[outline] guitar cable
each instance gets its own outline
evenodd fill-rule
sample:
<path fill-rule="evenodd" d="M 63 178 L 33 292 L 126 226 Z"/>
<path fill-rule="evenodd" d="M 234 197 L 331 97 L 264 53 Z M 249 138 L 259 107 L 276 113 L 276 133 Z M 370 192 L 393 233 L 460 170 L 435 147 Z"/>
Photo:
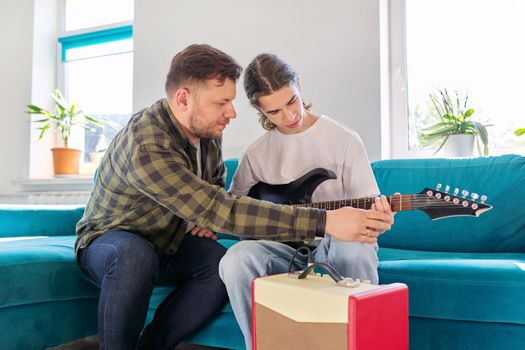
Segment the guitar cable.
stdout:
<path fill-rule="evenodd" d="M 296 249 L 289 263 L 288 274 L 293 274 L 292 270 L 293 262 L 294 262 L 296 257 L 299 252 L 305 250 L 308 256 L 307 259 L 307 269 L 314 265 L 312 254 L 312 250 L 308 246 L 304 245 Z"/>
<path fill-rule="evenodd" d="M 289 263 L 288 274 L 289 277 L 298 279 L 302 279 L 306 278 L 309 274 L 313 272 L 315 268 L 322 270 L 328 274 L 336 283 L 354 287 L 359 285 L 359 280 L 354 281 L 350 278 L 346 278 L 339 274 L 333 267 L 326 263 L 314 263 L 312 255 L 312 251 L 309 246 L 304 245 L 298 248 L 297 248 Z M 304 270 L 300 270 L 292 272 L 292 267 L 296 257 L 298 253 L 303 250 L 307 251 L 308 256 L 307 261 L 307 266 Z"/>

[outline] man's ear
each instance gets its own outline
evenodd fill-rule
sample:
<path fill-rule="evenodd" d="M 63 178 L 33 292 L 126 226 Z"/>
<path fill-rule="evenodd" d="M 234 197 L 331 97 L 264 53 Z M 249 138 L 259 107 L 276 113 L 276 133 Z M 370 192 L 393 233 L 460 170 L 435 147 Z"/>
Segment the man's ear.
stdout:
<path fill-rule="evenodd" d="M 188 89 L 184 88 L 181 88 L 176 91 L 174 95 L 175 99 L 175 102 L 178 108 L 179 108 L 183 111 L 187 111 L 189 103 L 190 98 Z"/>

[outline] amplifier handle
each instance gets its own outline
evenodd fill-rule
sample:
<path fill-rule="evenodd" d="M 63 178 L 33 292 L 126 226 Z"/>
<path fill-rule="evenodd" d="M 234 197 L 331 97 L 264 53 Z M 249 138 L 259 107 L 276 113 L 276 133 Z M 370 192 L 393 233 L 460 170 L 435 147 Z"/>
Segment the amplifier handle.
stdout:
<path fill-rule="evenodd" d="M 333 267 L 325 263 L 315 263 L 313 264 L 309 264 L 309 266 L 299 274 L 297 278 L 299 279 L 303 279 L 307 277 L 307 275 L 311 273 L 314 268 L 319 268 L 323 270 L 337 283 L 338 283 L 343 280 L 344 280 L 344 277 L 339 274 Z"/>

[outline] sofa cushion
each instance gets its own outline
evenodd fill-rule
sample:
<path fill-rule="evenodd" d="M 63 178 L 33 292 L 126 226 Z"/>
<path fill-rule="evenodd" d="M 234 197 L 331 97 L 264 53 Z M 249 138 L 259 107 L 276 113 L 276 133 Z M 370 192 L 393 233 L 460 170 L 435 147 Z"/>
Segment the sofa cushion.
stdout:
<path fill-rule="evenodd" d="M 84 213 L 84 206 L 74 205 L 4 205 L 0 204 L 0 237 L 46 236 L 60 236 L 75 235 L 75 226 Z"/>
<path fill-rule="evenodd" d="M 406 283 L 409 287 L 410 301 L 410 316 L 455 320 L 508 323 L 525 325 L 525 253 L 465 253 L 413 251 L 384 248 L 379 248 L 380 261 L 379 268 L 380 284 L 398 282 Z"/>
<path fill-rule="evenodd" d="M 99 298 L 99 289 L 80 269 L 75 259 L 74 248 L 75 236 L 44 237 L 35 236 L 30 237 L 0 238 L 0 308 L 12 307 L 19 305 L 55 301 L 89 298 Z M 161 298 L 165 297 L 171 289 L 167 287 L 159 287 L 152 298 L 152 306 L 156 308 L 160 302 Z M 237 241 L 219 240 L 222 245 L 229 247 Z M 231 308 L 228 304 L 222 312 L 231 312 Z"/>
<path fill-rule="evenodd" d="M 494 207 L 479 217 L 455 217 L 431 221 L 422 211 L 402 212 L 397 215 L 391 231 L 381 236 L 379 243 L 381 247 L 432 251 L 457 252 L 525 252 L 525 157 L 514 155 L 466 159 L 412 159 L 377 161 L 372 166 L 381 192 L 385 194 L 402 193 L 416 193 L 427 187 L 434 188 L 437 183 L 448 185 L 480 194 L 488 195 L 487 203 Z"/>
<path fill-rule="evenodd" d="M 73 247 L 75 236 L 60 236 L 56 237 L 30 237 L 4 238 L 0 239 L 0 308 L 4 308 L 27 304 L 50 302 L 56 302 L 77 299 L 98 298 L 99 290 L 81 271 L 75 260 Z"/>
<path fill-rule="evenodd" d="M 25 237 L 0 238 L 0 319 L 4 320 L 3 330 L 6 335 L 0 342 L 1 349 L 24 349 L 48 347 L 97 333 L 97 306 L 100 291 L 98 287 L 82 273 L 75 259 L 74 248 L 75 235 L 52 237 L 39 236 Z M 206 329 L 199 331 L 187 340 L 195 343 L 229 347 L 233 349 L 242 349 L 244 345 L 242 334 L 239 329 L 229 303 L 224 306 L 221 313 L 211 320 Z M 155 309 L 160 303 L 173 289 L 172 287 L 156 287 L 150 303 L 148 318 L 152 319 Z M 221 244 L 228 247 L 237 241 L 219 240 Z M 227 332 L 231 335 L 226 340 L 217 334 Z"/>

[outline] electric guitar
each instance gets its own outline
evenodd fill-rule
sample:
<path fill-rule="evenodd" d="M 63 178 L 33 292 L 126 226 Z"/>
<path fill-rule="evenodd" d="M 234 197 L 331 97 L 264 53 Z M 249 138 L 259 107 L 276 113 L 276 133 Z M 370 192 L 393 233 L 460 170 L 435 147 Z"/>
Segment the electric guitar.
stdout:
<path fill-rule="evenodd" d="M 469 192 L 465 190 L 461 191 L 461 197 L 458 188 L 449 194 L 450 186 L 446 185 L 445 190 L 441 191 L 442 184 L 438 184 L 436 189 L 425 188 L 421 192 L 414 194 L 391 195 L 386 198 L 394 212 L 413 210 L 422 210 L 433 220 L 441 218 L 456 216 L 479 216 L 493 207 L 485 203 L 487 196 L 474 193 L 470 195 L 472 199 L 467 199 Z M 336 175 L 331 171 L 320 168 L 316 168 L 307 173 L 300 178 L 287 184 L 277 185 L 272 185 L 260 182 L 253 186 L 247 195 L 258 199 L 267 200 L 279 204 L 283 204 L 301 207 L 309 207 L 332 210 L 347 206 L 363 209 L 370 209 L 375 199 L 371 197 L 312 203 L 312 195 L 316 188 L 323 182 L 330 179 L 336 179 Z"/>

